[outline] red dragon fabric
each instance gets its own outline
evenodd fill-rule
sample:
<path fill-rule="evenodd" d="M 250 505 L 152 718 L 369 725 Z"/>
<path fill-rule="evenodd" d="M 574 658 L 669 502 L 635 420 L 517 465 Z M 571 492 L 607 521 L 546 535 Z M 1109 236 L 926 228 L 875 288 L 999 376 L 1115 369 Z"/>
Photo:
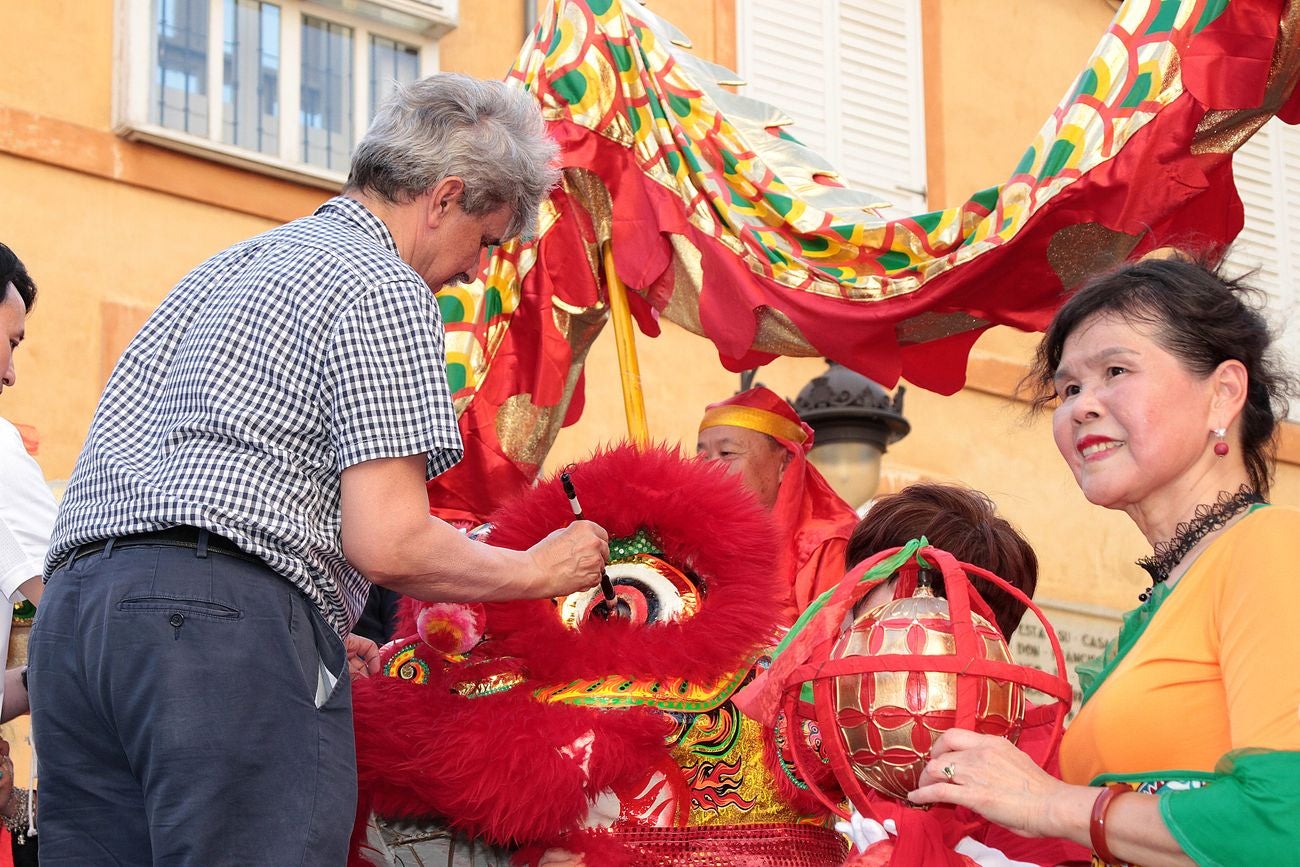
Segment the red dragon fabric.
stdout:
<path fill-rule="evenodd" d="M 980 333 L 995 323 L 1040 330 L 1070 291 L 1090 273 L 1165 245 L 1225 246 L 1240 232 L 1244 216 L 1232 175 L 1232 152 L 1274 113 L 1291 121 L 1299 111 L 1291 95 L 1300 69 L 1300 7 L 1277 0 L 1125 0 L 1087 64 L 1006 179 L 960 204 L 925 214 L 897 217 L 868 209 L 877 196 L 840 187 L 834 168 L 799 143 L 779 109 L 730 93 L 718 69 L 689 55 L 683 35 L 632 0 L 557 0 L 547 8 L 509 76 L 535 96 L 561 148 L 566 177 L 530 244 L 507 244 L 493 256 L 478 285 L 456 289 L 447 304 L 449 367 L 466 442 L 466 462 L 431 484 L 431 503 L 439 514 L 480 521 L 498 496 L 532 481 L 561 425 L 581 412 L 581 365 L 606 316 L 602 249 L 608 244 L 643 331 L 654 336 L 662 316 L 712 341 L 724 366 L 739 371 L 783 355 L 822 355 L 889 385 L 900 377 L 943 394 L 962 388 L 968 351 Z"/>

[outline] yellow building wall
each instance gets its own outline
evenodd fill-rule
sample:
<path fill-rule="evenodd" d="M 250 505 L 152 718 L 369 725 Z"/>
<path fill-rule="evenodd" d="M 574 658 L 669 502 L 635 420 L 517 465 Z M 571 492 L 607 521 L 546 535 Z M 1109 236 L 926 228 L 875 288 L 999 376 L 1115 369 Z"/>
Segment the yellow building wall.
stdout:
<path fill-rule="evenodd" d="M 0 32 L 7 34 L 6 74 L 0 77 L 0 187 L 4 192 L 0 218 L 0 239 L 19 253 L 36 278 L 41 293 L 16 360 L 19 383 L 4 393 L 0 415 L 38 430 L 40 442 L 37 458 L 51 482 L 70 476 L 101 390 L 118 355 L 146 317 L 178 279 L 207 257 L 231 244 L 313 210 L 331 193 L 118 137 L 112 130 L 115 0 L 58 0 L 49 3 L 0 3 Z M 462 24 L 439 43 L 440 67 L 496 79 L 504 75 L 517 55 L 524 33 L 524 0 L 468 0 L 462 4 Z"/>
<path fill-rule="evenodd" d="M 5 33 L 5 73 L 0 78 L 0 106 L 22 110 L 96 129 L 108 129 L 111 124 L 114 3 L 110 0 L 60 0 L 56 2 L 0 4 L 0 32 Z"/>
<path fill-rule="evenodd" d="M 38 303 L 28 321 L 27 338 L 15 356 L 18 384 L 4 392 L 0 413 L 12 420 L 37 426 L 41 440 L 38 458 L 49 479 L 64 479 L 70 474 L 102 387 L 120 350 L 168 289 L 195 265 L 227 245 L 274 226 L 275 222 L 44 164 L 0 155 L 0 184 L 6 203 L 0 239 L 17 251 L 38 281 Z"/>

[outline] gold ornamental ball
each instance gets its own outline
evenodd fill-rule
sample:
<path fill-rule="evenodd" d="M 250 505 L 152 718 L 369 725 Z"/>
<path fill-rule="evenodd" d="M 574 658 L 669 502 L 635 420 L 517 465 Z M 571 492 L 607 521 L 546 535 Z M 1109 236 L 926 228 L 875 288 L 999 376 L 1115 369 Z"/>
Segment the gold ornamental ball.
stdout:
<path fill-rule="evenodd" d="M 855 616 L 851 628 L 843 633 L 831 652 L 830 659 L 855 659 L 854 673 L 836 676 L 830 686 L 836 721 L 855 775 L 861 782 L 890 797 L 903 799 L 914 789 L 937 737 L 964 718 L 963 725 L 982 733 L 1004 736 L 1014 742 L 1019 738 L 1025 707 L 1024 690 L 1020 683 L 964 673 L 965 663 L 955 660 L 956 644 L 948 600 L 936 597 L 923 583 L 911 597 L 897 599 Z M 996 627 L 972 610 L 971 615 L 976 644 L 987 661 L 1013 663 L 1007 645 Z M 958 706 L 959 684 L 965 684 L 963 702 L 975 702 L 973 722 L 968 708 Z"/>

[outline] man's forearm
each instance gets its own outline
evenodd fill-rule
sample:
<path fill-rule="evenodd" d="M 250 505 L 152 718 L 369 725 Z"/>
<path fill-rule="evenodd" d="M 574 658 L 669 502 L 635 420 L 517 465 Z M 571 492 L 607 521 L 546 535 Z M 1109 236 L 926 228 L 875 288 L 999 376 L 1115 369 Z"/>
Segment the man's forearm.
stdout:
<path fill-rule="evenodd" d="M 22 583 L 19 587 L 19 590 L 25 599 L 29 601 L 34 605 L 38 605 L 43 594 L 44 583 L 41 575 L 36 575 Z"/>
<path fill-rule="evenodd" d="M 475 542 L 448 524 L 428 514 L 423 456 L 371 460 L 344 470 L 340 481 L 341 535 L 342 549 L 349 562 L 370 581 L 419 599 L 441 601 L 484 601 L 554 597 L 595 585 L 608 558 L 608 533 L 589 521 L 576 521 L 535 544 L 527 551 L 508 550 Z"/>
<path fill-rule="evenodd" d="M 506 599 L 539 598 L 546 595 L 536 565 L 528 553 L 500 548 L 477 542 L 437 518 L 429 517 L 423 524 L 390 541 L 388 555 L 365 576 L 373 582 L 414 598 L 431 601 L 493 601 Z"/>
<path fill-rule="evenodd" d="M 3 703 L 0 707 L 0 723 L 8 721 L 29 711 L 29 699 L 27 690 L 23 682 L 23 676 L 26 666 L 7 669 L 5 673 L 5 681 Z"/>

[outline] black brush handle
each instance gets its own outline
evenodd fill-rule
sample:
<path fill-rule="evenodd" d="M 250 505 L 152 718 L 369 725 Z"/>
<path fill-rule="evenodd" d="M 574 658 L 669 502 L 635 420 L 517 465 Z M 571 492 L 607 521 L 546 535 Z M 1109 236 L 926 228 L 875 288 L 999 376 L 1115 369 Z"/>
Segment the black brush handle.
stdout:
<path fill-rule="evenodd" d="M 563 490 L 568 500 L 576 520 L 584 520 L 584 516 L 580 505 L 569 473 L 566 471 L 561 473 L 560 478 Z M 603 596 L 606 602 L 613 602 L 616 597 L 612 583 L 606 571 L 602 568 L 600 578 L 600 584 Z"/>

